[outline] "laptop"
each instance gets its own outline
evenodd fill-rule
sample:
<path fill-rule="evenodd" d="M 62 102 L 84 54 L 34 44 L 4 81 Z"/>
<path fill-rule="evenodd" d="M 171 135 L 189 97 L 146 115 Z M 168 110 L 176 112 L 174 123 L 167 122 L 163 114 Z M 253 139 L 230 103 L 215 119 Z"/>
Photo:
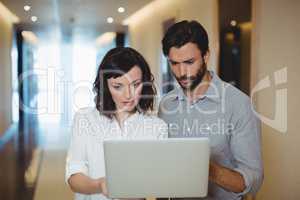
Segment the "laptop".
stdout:
<path fill-rule="evenodd" d="M 208 138 L 168 138 L 170 139 L 152 140 L 108 140 L 104 141 L 104 149 L 106 176 L 109 198 L 144 198 L 148 197 L 165 198 L 194 198 L 207 196 L 209 165 L 209 157 L 210 151 Z"/>

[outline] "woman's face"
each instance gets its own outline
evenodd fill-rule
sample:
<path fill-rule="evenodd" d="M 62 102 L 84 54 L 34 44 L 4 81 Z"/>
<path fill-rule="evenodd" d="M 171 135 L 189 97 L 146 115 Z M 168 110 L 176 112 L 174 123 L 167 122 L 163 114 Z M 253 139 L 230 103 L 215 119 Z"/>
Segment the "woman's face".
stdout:
<path fill-rule="evenodd" d="M 141 69 L 137 66 L 134 66 L 132 69 L 125 74 L 116 78 L 112 78 L 108 79 L 108 87 L 112 96 L 112 98 L 116 106 L 117 112 L 129 112 L 133 111 L 139 102 L 143 86 L 142 79 L 142 73 Z"/>

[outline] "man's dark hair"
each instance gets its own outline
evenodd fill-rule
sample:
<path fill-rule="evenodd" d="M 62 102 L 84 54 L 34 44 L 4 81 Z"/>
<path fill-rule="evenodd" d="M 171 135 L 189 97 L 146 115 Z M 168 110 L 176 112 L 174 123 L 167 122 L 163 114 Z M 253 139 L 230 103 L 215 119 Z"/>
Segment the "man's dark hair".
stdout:
<path fill-rule="evenodd" d="M 154 96 L 156 94 L 156 90 L 153 83 L 154 79 L 151 73 L 149 66 L 145 60 L 142 55 L 135 50 L 131 48 L 127 47 L 118 47 L 110 50 L 104 57 L 98 69 L 96 78 L 94 82 L 93 89 L 96 94 L 95 98 L 95 102 L 97 110 L 102 114 L 110 118 L 112 118 L 116 109 L 116 107 L 111 95 L 108 85 L 108 79 L 120 77 L 129 71 L 135 66 L 139 67 L 142 72 L 142 82 L 143 86 L 141 94 L 141 98 L 137 106 L 137 111 L 144 113 L 150 110 L 153 110 L 153 106 Z"/>
<path fill-rule="evenodd" d="M 173 25 L 168 29 L 162 41 L 163 50 L 164 56 L 168 56 L 170 49 L 173 47 L 179 48 L 187 43 L 191 42 L 196 44 L 201 51 L 203 57 L 206 54 L 209 49 L 209 46 L 208 35 L 206 31 L 202 25 L 196 21 L 190 21 L 184 20 Z"/>

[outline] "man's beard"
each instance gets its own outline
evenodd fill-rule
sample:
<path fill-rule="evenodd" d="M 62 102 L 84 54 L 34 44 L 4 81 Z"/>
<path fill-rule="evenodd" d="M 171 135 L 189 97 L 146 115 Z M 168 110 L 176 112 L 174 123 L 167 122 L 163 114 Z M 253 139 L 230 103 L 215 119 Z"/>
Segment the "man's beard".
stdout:
<path fill-rule="evenodd" d="M 207 71 L 207 67 L 205 63 L 202 64 L 202 65 L 195 76 L 189 76 L 189 77 L 185 75 L 180 77 L 176 77 L 177 81 L 184 91 L 192 91 L 202 82 L 203 78 L 205 75 Z M 182 85 L 182 84 L 179 82 L 183 80 L 190 80 L 191 82 L 191 84 L 187 86 Z"/>

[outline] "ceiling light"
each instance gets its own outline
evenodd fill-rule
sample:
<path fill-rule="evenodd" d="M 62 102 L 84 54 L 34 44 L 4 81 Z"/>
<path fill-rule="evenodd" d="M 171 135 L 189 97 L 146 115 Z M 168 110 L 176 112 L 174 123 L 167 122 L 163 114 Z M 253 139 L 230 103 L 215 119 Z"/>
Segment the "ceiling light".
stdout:
<path fill-rule="evenodd" d="M 237 21 L 233 20 L 232 19 L 230 23 L 232 27 L 233 26 L 236 26 L 237 25 Z"/>
<path fill-rule="evenodd" d="M 35 22 L 39 19 L 35 16 L 32 16 L 31 19 L 32 22 Z"/>
<path fill-rule="evenodd" d="M 119 13 L 121 13 L 125 12 L 125 8 L 123 7 L 119 7 L 118 10 Z"/>
<path fill-rule="evenodd" d="M 27 5 L 25 5 L 24 8 L 25 11 L 29 11 L 31 8 L 31 6 Z"/>
<path fill-rule="evenodd" d="M 107 19 L 107 23 L 113 23 L 114 19 L 112 17 L 108 17 Z"/>

